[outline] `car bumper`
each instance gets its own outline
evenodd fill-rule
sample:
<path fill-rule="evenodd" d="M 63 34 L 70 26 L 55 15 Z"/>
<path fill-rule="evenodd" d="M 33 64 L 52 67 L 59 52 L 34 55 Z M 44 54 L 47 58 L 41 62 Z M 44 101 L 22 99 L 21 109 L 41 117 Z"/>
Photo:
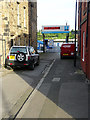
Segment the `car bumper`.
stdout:
<path fill-rule="evenodd" d="M 21 62 L 14 61 L 8 60 L 7 63 L 7 65 L 13 67 L 13 66 L 18 67 L 23 67 L 28 66 L 32 63 L 28 61 L 27 63 L 27 61 Z"/>
<path fill-rule="evenodd" d="M 61 55 L 64 56 L 74 56 L 74 52 L 69 53 L 65 52 L 66 53 L 62 52 L 61 51 Z"/>

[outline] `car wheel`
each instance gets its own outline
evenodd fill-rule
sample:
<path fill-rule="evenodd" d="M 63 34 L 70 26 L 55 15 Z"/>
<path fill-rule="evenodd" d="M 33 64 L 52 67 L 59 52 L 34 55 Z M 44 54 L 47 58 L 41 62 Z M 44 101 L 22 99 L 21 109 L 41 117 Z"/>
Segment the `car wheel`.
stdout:
<path fill-rule="evenodd" d="M 34 70 L 35 66 L 33 62 L 30 66 L 30 69 L 33 70 Z"/>
<path fill-rule="evenodd" d="M 40 63 L 40 59 L 39 56 L 36 64 L 38 66 Z"/>
<path fill-rule="evenodd" d="M 14 70 L 17 68 L 14 66 L 9 66 Z"/>
<path fill-rule="evenodd" d="M 25 53 L 21 52 L 19 52 L 18 54 L 17 52 L 16 58 L 18 62 L 24 62 L 26 58 L 26 57 Z"/>
<path fill-rule="evenodd" d="M 63 59 L 63 56 L 61 54 L 61 59 Z"/>

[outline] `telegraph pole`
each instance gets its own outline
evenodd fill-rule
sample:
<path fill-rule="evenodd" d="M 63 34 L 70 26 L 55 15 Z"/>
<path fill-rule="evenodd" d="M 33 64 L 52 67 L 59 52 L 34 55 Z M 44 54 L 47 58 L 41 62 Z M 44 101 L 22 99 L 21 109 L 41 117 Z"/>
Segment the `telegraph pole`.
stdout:
<path fill-rule="evenodd" d="M 45 36 L 43 32 L 43 53 L 45 53 Z"/>
<path fill-rule="evenodd" d="M 77 0 L 76 0 L 76 4 L 75 11 L 75 47 L 74 60 L 74 67 L 76 67 L 76 33 L 77 21 Z"/>

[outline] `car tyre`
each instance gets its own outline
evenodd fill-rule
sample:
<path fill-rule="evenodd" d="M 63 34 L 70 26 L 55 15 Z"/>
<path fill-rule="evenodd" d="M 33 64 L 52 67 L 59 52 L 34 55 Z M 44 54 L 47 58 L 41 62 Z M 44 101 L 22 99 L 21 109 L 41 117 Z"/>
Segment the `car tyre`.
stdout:
<path fill-rule="evenodd" d="M 18 62 L 24 62 L 26 58 L 26 56 L 25 53 L 22 52 L 17 53 L 16 58 Z M 20 56 L 22 57 L 20 58 Z M 22 60 L 21 60 L 22 59 Z"/>
<path fill-rule="evenodd" d="M 63 56 L 61 54 L 61 59 L 63 59 Z"/>
<path fill-rule="evenodd" d="M 16 68 L 15 66 L 11 66 L 11 67 L 14 71 Z"/>
<path fill-rule="evenodd" d="M 36 64 L 38 66 L 40 63 L 40 59 L 39 56 Z"/>
<path fill-rule="evenodd" d="M 33 62 L 32 64 L 29 65 L 29 69 L 32 70 L 34 70 L 35 66 Z"/>

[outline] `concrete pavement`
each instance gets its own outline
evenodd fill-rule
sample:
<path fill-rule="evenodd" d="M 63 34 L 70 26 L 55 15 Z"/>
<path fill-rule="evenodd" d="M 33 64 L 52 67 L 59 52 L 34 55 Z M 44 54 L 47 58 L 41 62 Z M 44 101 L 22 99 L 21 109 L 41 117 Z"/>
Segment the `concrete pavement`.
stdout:
<path fill-rule="evenodd" d="M 2 87 L 2 116 L 4 118 L 14 117 L 15 115 L 23 104 L 27 98 L 32 92 L 38 83 L 39 81 L 45 73 L 48 68 L 52 62 L 54 58 L 54 56 L 53 56 L 49 58 L 47 58 L 48 56 L 46 55 L 45 57 L 45 54 L 41 54 L 40 61 L 40 65 L 35 67 L 35 70 L 33 71 L 26 69 L 28 68 L 24 69 L 17 69 L 13 71 L 14 70 L 10 69 L 9 70 L 4 68 L 0 69 L 1 76 L 1 80 L 2 86 L 1 84 L 0 88 Z M 56 54 L 55 52 L 54 54 Z"/>

